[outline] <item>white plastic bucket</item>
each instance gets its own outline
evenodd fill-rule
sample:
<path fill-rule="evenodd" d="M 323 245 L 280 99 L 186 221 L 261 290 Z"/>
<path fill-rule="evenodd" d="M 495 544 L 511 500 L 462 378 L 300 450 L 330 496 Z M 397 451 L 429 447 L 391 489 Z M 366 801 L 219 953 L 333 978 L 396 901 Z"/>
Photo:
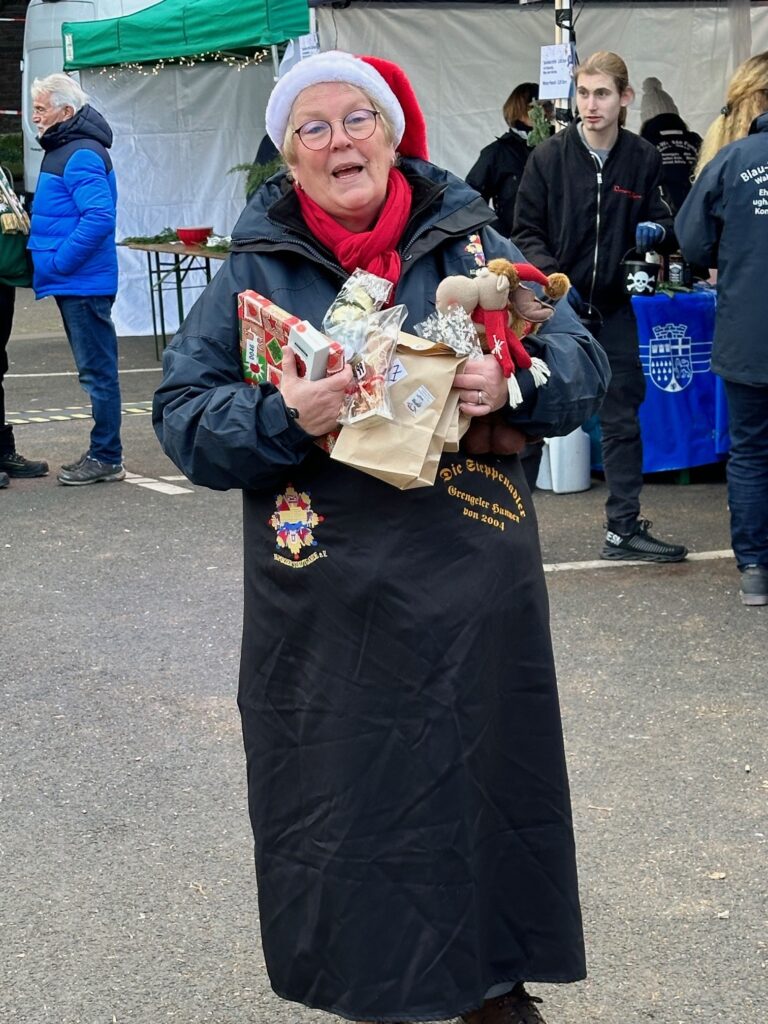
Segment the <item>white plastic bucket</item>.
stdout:
<path fill-rule="evenodd" d="M 570 493 L 588 490 L 591 485 L 591 469 L 590 438 L 583 429 L 578 428 L 566 437 L 545 438 L 545 446 L 537 479 L 537 487 L 552 490 L 556 493 Z"/>
<path fill-rule="evenodd" d="M 549 445 L 545 441 L 540 462 L 539 469 L 536 481 L 536 488 L 543 490 L 552 490 L 552 485 L 549 450 Z"/>

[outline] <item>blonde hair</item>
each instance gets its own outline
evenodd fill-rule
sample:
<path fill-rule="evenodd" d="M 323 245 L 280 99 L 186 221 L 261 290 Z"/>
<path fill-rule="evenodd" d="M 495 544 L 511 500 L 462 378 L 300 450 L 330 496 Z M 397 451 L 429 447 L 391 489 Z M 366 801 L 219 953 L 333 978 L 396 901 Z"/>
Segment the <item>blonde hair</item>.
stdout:
<path fill-rule="evenodd" d="M 700 174 L 706 164 L 726 145 L 747 135 L 751 124 L 755 117 L 768 110 L 768 50 L 745 60 L 735 71 L 729 83 L 726 94 L 726 102 L 720 113 L 707 130 L 703 140 L 693 178 Z"/>
<path fill-rule="evenodd" d="M 623 94 L 629 87 L 629 74 L 625 61 L 616 53 L 609 51 L 598 51 L 577 66 L 574 72 L 574 83 L 578 86 L 578 79 L 581 74 L 591 75 L 603 74 L 611 78 L 619 94 Z M 627 115 L 627 106 L 621 106 L 618 122 L 621 127 L 625 124 Z"/>
<path fill-rule="evenodd" d="M 280 153 L 288 166 L 295 165 L 296 159 L 296 137 L 294 133 L 294 127 L 289 116 Z M 365 96 L 366 100 L 370 105 L 370 109 L 377 111 L 378 117 L 383 129 L 386 141 L 392 145 L 394 138 L 394 130 L 385 113 L 379 110 L 376 105 L 364 91 L 360 90 Z M 359 89 L 358 85 L 354 87 Z"/>
<path fill-rule="evenodd" d="M 76 113 L 88 102 L 88 97 L 77 82 L 66 74 L 57 72 L 43 78 L 35 78 L 31 86 L 31 94 L 33 101 L 38 99 L 42 94 L 48 94 L 53 107 L 58 110 L 71 105 Z"/>
<path fill-rule="evenodd" d="M 511 128 L 518 121 L 527 122 L 529 107 L 533 101 L 538 99 L 539 88 L 537 83 L 526 82 L 518 85 L 510 94 L 503 106 L 502 111 L 505 122 Z"/>

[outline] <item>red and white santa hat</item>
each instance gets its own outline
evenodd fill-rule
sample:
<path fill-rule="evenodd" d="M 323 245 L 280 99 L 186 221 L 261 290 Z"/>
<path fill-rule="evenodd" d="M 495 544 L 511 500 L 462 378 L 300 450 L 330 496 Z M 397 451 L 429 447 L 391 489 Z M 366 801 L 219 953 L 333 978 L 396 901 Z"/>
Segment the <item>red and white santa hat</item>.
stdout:
<path fill-rule="evenodd" d="M 395 147 L 402 155 L 428 159 L 426 128 L 424 117 L 410 82 L 402 68 L 390 61 L 374 56 L 358 56 L 342 51 L 332 50 L 310 56 L 296 64 L 277 82 L 268 101 L 265 120 L 267 133 L 278 150 L 282 148 L 293 105 L 299 94 L 305 89 L 321 83 L 338 82 L 355 86 L 365 92 L 386 117 L 393 130 Z"/>

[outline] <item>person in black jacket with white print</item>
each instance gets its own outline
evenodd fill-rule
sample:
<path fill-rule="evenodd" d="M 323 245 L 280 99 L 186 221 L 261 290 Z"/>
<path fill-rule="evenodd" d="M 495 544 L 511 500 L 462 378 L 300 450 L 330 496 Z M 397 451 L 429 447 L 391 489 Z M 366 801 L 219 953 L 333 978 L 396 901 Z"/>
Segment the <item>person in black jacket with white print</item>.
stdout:
<path fill-rule="evenodd" d="M 747 606 L 768 605 L 768 343 L 765 326 L 768 315 L 768 298 L 765 287 L 765 269 L 768 264 L 768 50 L 747 60 L 736 70 L 728 89 L 726 103 L 706 134 L 696 181 L 674 224 L 685 259 L 717 269 L 717 308 L 711 369 L 724 379 L 729 413 L 730 450 L 727 471 L 732 546 L 741 575 L 740 600 Z"/>
<path fill-rule="evenodd" d="M 658 151 L 661 156 L 663 169 L 663 185 L 675 211 L 679 210 L 690 190 L 702 140 L 700 136 L 688 128 L 671 96 L 663 88 L 659 79 L 652 76 L 644 79 L 641 106 L 641 121 L 640 136 L 650 142 Z"/>
<path fill-rule="evenodd" d="M 573 286 L 569 298 L 607 352 L 613 374 L 600 414 L 603 466 L 609 493 L 606 503 L 606 532 L 602 558 L 664 562 L 681 561 L 687 554 L 686 547 L 656 539 L 649 533 L 650 521 L 639 518 L 643 455 L 638 411 L 645 395 L 645 379 L 640 362 L 636 323 L 624 285 L 623 259 L 632 249 L 670 251 L 675 248 L 672 210 L 661 188 L 662 160 L 653 146 L 623 128 L 627 107 L 634 97 L 624 60 L 613 52 L 597 52 L 575 70 L 576 98 L 580 120 L 536 147 L 529 159 L 518 191 L 513 238 L 529 261 L 546 273 L 561 271 L 569 275 Z"/>

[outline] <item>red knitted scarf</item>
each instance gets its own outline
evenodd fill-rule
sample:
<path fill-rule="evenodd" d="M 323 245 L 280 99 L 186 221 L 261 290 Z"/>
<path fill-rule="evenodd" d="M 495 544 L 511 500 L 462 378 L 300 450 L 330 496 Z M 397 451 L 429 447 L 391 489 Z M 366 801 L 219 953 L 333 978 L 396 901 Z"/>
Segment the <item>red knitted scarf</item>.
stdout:
<path fill-rule="evenodd" d="M 411 209 L 412 191 L 408 181 L 399 170 L 393 167 L 390 171 L 385 201 L 375 224 L 371 230 L 356 233 L 347 230 L 326 212 L 301 189 L 295 190 L 305 222 L 316 238 L 322 241 L 334 254 L 343 268 L 350 273 L 358 267 L 397 284 L 401 269 L 401 261 L 396 249 L 406 225 Z"/>

